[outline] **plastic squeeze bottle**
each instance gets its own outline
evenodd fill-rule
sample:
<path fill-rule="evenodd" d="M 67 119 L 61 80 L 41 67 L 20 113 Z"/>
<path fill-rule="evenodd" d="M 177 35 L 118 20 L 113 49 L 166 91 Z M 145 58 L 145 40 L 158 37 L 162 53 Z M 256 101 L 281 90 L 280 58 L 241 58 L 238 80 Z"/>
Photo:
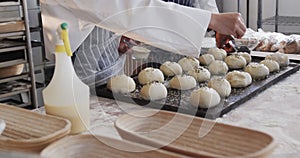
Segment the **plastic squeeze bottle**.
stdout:
<path fill-rule="evenodd" d="M 68 35 L 67 24 L 63 22 L 60 26 L 59 31 L 60 37 L 57 42 L 55 49 L 55 68 L 53 77 L 47 87 L 43 91 L 43 96 L 45 107 L 46 113 L 52 115 L 62 117 L 68 119 L 72 123 L 71 130 L 71 134 L 76 134 L 85 131 L 89 126 L 89 99 L 90 95 L 89 91 L 89 87 L 86 85 L 79 79 L 74 70 L 71 59 L 72 54 L 69 41 Z"/>

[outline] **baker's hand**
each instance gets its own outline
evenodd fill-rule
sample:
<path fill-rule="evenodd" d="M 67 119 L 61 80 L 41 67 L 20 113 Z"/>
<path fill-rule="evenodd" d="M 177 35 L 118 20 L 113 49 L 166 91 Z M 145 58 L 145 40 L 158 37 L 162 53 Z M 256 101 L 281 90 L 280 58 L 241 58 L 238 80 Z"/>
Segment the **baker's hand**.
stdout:
<path fill-rule="evenodd" d="M 124 40 L 129 41 L 130 39 L 130 38 L 123 36 L 122 35 L 119 45 L 118 50 L 119 54 L 125 54 L 129 49 L 129 45 L 124 42 Z"/>
<path fill-rule="evenodd" d="M 235 51 L 233 47 L 229 44 L 229 41 L 233 39 L 231 36 L 227 35 L 220 34 L 219 32 L 216 32 L 216 45 L 218 48 L 222 48 L 223 49 L 228 53 L 234 52 Z"/>
<path fill-rule="evenodd" d="M 224 35 L 232 35 L 237 38 L 241 38 L 245 33 L 247 28 L 246 27 L 244 23 L 240 13 L 212 13 L 211 18 L 209 25 L 209 28 Z"/>

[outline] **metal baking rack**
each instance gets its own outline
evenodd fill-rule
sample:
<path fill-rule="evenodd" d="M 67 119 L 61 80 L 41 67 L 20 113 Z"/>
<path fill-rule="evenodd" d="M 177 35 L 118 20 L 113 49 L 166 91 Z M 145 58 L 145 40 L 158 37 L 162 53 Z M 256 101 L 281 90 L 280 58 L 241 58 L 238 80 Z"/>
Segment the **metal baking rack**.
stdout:
<path fill-rule="evenodd" d="M 0 57 L 1 55 L 0 67 L 2 70 L 7 68 L 13 66 L 20 64 L 24 64 L 24 69 L 22 73 L 6 77 L 0 78 L 0 98 L 2 102 L 11 97 L 20 95 L 24 94 L 28 95 L 30 99 L 25 103 L 21 103 L 23 107 L 31 105 L 36 108 L 38 107 L 37 99 L 36 86 L 33 58 L 32 49 L 30 30 L 28 13 L 27 2 L 26 0 L 15 0 L 7 1 L 0 1 L 0 18 L 0 23 L 3 24 L 3 28 L 7 28 L 10 31 L 5 31 L 5 29 L 0 30 Z M 14 31 L 14 25 L 4 26 L 7 24 L 13 23 L 22 22 L 21 29 L 19 24 Z M 8 13 L 15 9 L 18 15 L 12 14 L 12 17 L 10 17 L 11 13 Z"/>
<path fill-rule="evenodd" d="M 277 32 L 282 30 L 279 30 L 279 26 L 300 26 L 300 17 L 298 16 L 281 16 L 279 13 L 279 0 L 276 0 L 275 3 L 275 15 L 271 17 L 264 19 L 262 19 L 263 9 L 261 8 L 263 8 L 262 4 L 262 0 L 258 0 L 258 9 L 257 26 L 258 28 L 262 28 L 263 25 L 274 25 L 274 31 Z M 298 32 L 284 32 L 287 34 L 300 33 Z M 289 1 L 284 1 L 287 2 Z"/>

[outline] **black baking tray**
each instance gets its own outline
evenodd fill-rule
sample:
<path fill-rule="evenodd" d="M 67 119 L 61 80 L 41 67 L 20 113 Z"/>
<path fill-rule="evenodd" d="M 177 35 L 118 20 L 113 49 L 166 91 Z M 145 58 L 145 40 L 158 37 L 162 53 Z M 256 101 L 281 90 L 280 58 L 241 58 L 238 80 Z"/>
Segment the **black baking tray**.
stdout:
<path fill-rule="evenodd" d="M 177 112 L 183 113 L 206 118 L 213 119 L 220 117 L 239 106 L 243 103 L 255 96 L 269 87 L 275 84 L 281 80 L 298 71 L 300 67 L 300 65 L 296 63 L 291 63 L 288 67 L 281 69 L 280 72 L 270 74 L 266 79 L 262 80 L 255 81 L 249 86 L 245 88 L 233 88 L 231 94 L 228 98 L 221 100 L 220 104 L 213 108 L 205 109 L 192 106 L 189 102 L 189 97 L 191 92 L 195 89 L 202 86 L 206 86 L 206 83 L 198 84 L 197 87 L 191 90 L 183 91 L 168 88 L 168 95 L 166 99 L 151 102 L 143 99 L 139 95 L 139 91 L 141 87 L 137 80 L 137 76 L 132 76 L 137 83 L 137 87 L 135 91 L 131 93 L 127 94 L 121 94 L 113 93 L 105 87 L 107 85 L 103 85 L 96 87 L 96 93 L 98 96 L 113 99 L 151 108 L 159 109 Z M 150 66 L 153 67 L 157 67 L 160 65 L 151 63 L 148 65 L 144 65 L 144 67 Z M 259 61 L 262 59 L 254 57 L 253 60 L 255 61 Z M 168 80 L 171 78 L 167 78 L 164 84 L 168 86 Z"/>

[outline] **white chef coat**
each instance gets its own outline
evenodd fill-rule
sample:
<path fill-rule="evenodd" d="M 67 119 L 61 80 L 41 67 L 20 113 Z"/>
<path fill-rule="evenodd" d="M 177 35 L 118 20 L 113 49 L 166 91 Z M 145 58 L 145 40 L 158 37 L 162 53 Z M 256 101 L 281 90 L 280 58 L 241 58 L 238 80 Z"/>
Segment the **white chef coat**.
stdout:
<path fill-rule="evenodd" d="M 176 6 L 175 3 L 181 4 L 187 6 L 200 8 L 214 12 L 218 11 L 214 0 L 165 0 L 163 1 L 175 2 L 173 3 L 166 3 L 162 2 L 163 6 L 156 9 L 152 6 L 158 6 L 155 0 L 153 5 L 146 5 L 140 0 L 143 5 L 135 5 L 140 7 L 145 6 L 142 10 L 150 10 L 147 12 L 137 9 L 135 14 L 128 10 L 124 11 L 124 8 L 130 9 L 135 7 L 122 7 L 115 6 L 115 12 L 117 12 L 117 8 L 122 8 L 120 15 L 116 15 L 109 17 L 108 15 L 101 15 L 107 12 L 114 13 L 107 10 L 103 13 L 84 13 L 91 11 L 85 7 L 88 7 L 77 2 L 68 1 L 69 6 L 59 1 L 54 0 L 51 2 L 42 1 L 42 13 L 44 21 L 45 41 L 48 59 L 54 45 L 56 33 L 56 27 L 62 22 L 66 21 L 71 25 L 70 30 L 70 38 L 72 50 L 73 52 L 77 48 L 76 59 L 74 63 L 74 67 L 77 74 L 84 82 L 90 85 L 93 84 L 102 84 L 110 77 L 121 72 L 124 64 L 124 56 L 119 56 L 117 51 L 119 40 L 119 36 L 115 35 L 111 32 L 94 26 L 97 26 L 106 28 L 120 34 L 125 34 L 128 36 L 152 45 L 167 49 L 171 46 L 174 52 L 180 53 L 185 55 L 198 56 L 197 46 L 195 46 L 191 41 L 189 44 L 189 38 L 185 39 L 184 35 L 176 34 L 177 30 L 181 31 L 180 26 L 176 27 L 171 26 L 172 30 L 162 27 L 171 27 L 166 23 L 173 21 L 173 16 L 175 19 L 175 24 L 182 18 L 176 18 L 177 15 L 185 19 L 188 15 L 182 14 L 169 8 L 183 7 L 185 11 L 188 7 Z M 164 15 L 166 11 L 169 12 L 174 13 L 172 18 L 163 19 L 156 22 L 155 18 L 159 19 L 160 17 L 145 15 L 145 16 L 150 18 L 150 22 L 146 23 L 145 25 L 141 25 L 140 22 L 127 17 L 129 13 L 134 15 L 133 19 L 136 14 L 151 14 L 149 13 L 156 10 Z M 102 20 L 100 23 L 94 22 L 105 16 L 107 16 L 108 20 Z M 207 23 L 198 26 L 200 26 L 197 31 L 203 31 L 204 27 Z M 202 11 L 208 15 L 206 19 L 210 19 L 210 12 Z M 121 20 L 124 18 L 131 21 L 127 22 Z M 138 16 L 139 19 L 144 21 L 141 16 Z M 185 30 L 189 30 L 189 26 L 186 26 Z M 173 48 L 173 44 L 180 47 Z M 93 16 L 91 17 L 87 17 L 88 21 L 84 16 Z M 123 31 L 128 27 L 129 31 Z M 202 35 L 197 35 L 201 39 Z M 127 4 L 136 4 L 131 2 Z M 108 22 L 114 24 L 105 24 Z M 149 23 L 155 23 L 150 26 Z M 130 28 L 138 28 L 132 30 Z M 82 15 L 77 17 L 77 14 Z M 125 1 L 118 1 L 121 3 Z M 73 6 L 77 4 L 76 8 Z M 93 1 L 96 4 L 100 4 Z"/>
<path fill-rule="evenodd" d="M 96 26 L 112 31 L 118 34 L 122 34 L 126 36 L 157 47 L 190 56 L 198 56 L 201 46 L 201 42 L 207 29 L 211 15 L 211 11 L 217 12 L 217 8 L 214 0 L 196 0 L 196 4 L 200 9 L 182 6 L 174 3 L 169 3 L 158 0 L 41 0 L 41 6 L 44 29 L 45 44 L 47 53 L 47 58 L 51 58 L 48 52 L 53 52 L 56 40 L 56 30 L 59 24 L 66 21 L 70 26 L 69 31 L 72 52 L 75 51 L 93 29 Z"/>

